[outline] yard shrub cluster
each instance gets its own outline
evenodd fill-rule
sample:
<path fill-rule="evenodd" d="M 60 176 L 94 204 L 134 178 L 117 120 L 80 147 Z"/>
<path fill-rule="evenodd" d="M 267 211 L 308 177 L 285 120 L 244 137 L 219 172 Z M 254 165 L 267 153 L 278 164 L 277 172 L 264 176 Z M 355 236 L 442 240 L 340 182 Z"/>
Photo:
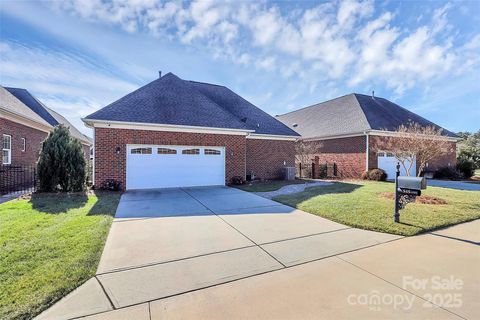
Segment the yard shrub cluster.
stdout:
<path fill-rule="evenodd" d="M 40 191 L 49 192 L 60 190 L 65 192 L 76 191 L 80 191 L 84 190 L 86 181 L 86 163 L 80 141 L 70 135 L 68 128 L 62 125 L 58 125 L 48 136 L 46 140 L 43 142 L 42 147 L 37 165 Z"/>
<path fill-rule="evenodd" d="M 371 169 L 362 174 L 362 179 L 366 180 L 381 181 L 385 181 L 387 177 L 387 175 L 385 171 L 381 169 Z"/>
<path fill-rule="evenodd" d="M 434 173 L 434 179 L 438 179 L 461 180 L 463 177 L 463 173 L 458 170 L 454 167 L 447 166 L 440 168 Z"/>
<path fill-rule="evenodd" d="M 457 160 L 456 169 L 462 174 L 464 178 L 468 179 L 470 178 L 474 175 L 475 171 L 475 166 L 474 161 L 471 160 L 466 158 L 460 158 Z"/>

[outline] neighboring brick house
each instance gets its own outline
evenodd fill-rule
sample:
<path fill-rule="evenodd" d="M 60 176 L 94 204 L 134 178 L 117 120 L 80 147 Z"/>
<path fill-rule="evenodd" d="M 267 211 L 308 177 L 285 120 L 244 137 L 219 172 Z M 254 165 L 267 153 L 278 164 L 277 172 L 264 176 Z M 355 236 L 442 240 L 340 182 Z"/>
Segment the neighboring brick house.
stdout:
<path fill-rule="evenodd" d="M 1 155 L 2 165 L 20 166 L 35 165 L 42 143 L 52 129 L 51 125 L 30 109 L 3 87 L 0 86 L 0 133 L 2 136 L 2 153 Z"/>
<path fill-rule="evenodd" d="M 274 118 L 223 86 L 183 80 L 170 72 L 83 119 L 86 125 L 94 129 L 94 184 L 100 188 L 104 182 L 113 179 L 121 183 L 122 189 L 135 189 L 169 187 L 179 187 L 229 184 L 233 177 L 267 179 L 281 179 L 283 168 L 294 166 L 295 152 L 294 144 L 298 134 Z"/>
<path fill-rule="evenodd" d="M 396 138 L 395 131 L 401 124 L 418 123 L 423 126 L 441 127 L 423 118 L 388 100 L 383 98 L 359 94 L 351 94 L 317 104 L 282 115 L 276 116 L 279 120 L 301 134 L 303 141 L 314 145 L 318 152 L 310 156 L 314 168 L 326 163 L 335 164 L 336 170 L 336 175 L 342 178 L 359 178 L 367 169 L 380 168 L 386 171 L 389 178 L 394 176 L 396 160 L 387 148 L 387 140 Z M 451 142 L 451 146 L 442 157 L 430 162 L 427 169 L 432 170 L 442 166 L 454 166 L 456 162 L 455 145 L 459 138 L 449 130 L 443 130 L 446 139 Z"/>
<path fill-rule="evenodd" d="M 68 128 L 72 137 L 77 138 L 81 142 L 83 149 L 85 157 L 88 161 L 90 158 L 90 150 L 93 144 L 93 140 L 87 136 L 83 134 L 65 118 L 61 115 L 53 110 L 44 105 L 41 101 L 34 97 L 28 90 L 20 88 L 15 88 L 5 87 L 5 89 L 50 125 L 52 128 L 60 124 L 62 124 Z"/>
<path fill-rule="evenodd" d="M 1 162 L 0 171 L 0 193 L 1 193 L 28 187 L 32 185 L 34 174 L 34 168 L 38 159 L 42 143 L 55 126 L 61 123 L 69 127 L 70 133 L 81 141 L 85 155 L 89 160 L 90 156 L 91 140 L 82 134 L 62 116 L 42 104 L 24 89 L 8 88 L 0 86 L 0 130 L 2 149 L 0 157 Z"/>

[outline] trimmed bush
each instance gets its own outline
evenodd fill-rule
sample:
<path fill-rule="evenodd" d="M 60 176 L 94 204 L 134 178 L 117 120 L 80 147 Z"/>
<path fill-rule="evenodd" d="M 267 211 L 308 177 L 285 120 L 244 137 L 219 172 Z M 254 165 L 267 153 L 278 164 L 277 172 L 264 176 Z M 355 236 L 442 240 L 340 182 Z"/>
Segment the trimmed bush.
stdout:
<path fill-rule="evenodd" d="M 468 179 L 470 178 L 474 175 L 475 171 L 475 164 L 473 160 L 465 158 L 459 158 L 456 165 L 456 169 L 462 173 L 464 178 Z"/>
<path fill-rule="evenodd" d="M 65 192 L 76 191 L 81 191 L 85 189 L 86 171 L 86 163 L 81 144 L 79 140 L 70 136 L 68 128 L 62 125 L 57 125 L 42 144 L 42 147 L 37 165 L 39 181 L 39 190 L 45 192 L 50 192 L 60 190 Z"/>
<path fill-rule="evenodd" d="M 102 190 L 116 191 L 120 191 L 122 188 L 122 183 L 119 181 L 115 179 L 108 179 L 106 180 L 105 180 L 101 183 L 100 188 Z"/>
<path fill-rule="evenodd" d="M 234 185 L 241 185 L 245 183 L 244 179 L 240 176 L 235 176 L 231 178 L 231 184 Z"/>
<path fill-rule="evenodd" d="M 387 175 L 385 171 L 381 169 L 371 169 L 362 174 L 362 179 L 366 180 L 381 181 L 385 181 L 387 177 Z"/>
<path fill-rule="evenodd" d="M 436 179 L 444 179 L 455 180 L 459 180 L 463 179 L 463 175 L 460 171 L 453 167 L 446 166 L 441 168 L 440 168 L 435 172 L 434 177 Z"/>

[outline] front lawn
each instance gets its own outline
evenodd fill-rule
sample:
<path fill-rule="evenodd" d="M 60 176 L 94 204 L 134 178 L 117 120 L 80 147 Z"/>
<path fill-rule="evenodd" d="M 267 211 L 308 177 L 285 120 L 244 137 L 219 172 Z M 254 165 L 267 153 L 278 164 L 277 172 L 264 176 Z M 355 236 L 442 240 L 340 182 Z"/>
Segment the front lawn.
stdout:
<path fill-rule="evenodd" d="M 279 180 L 259 181 L 247 182 L 243 185 L 233 186 L 245 191 L 252 192 L 268 192 L 277 190 L 284 186 L 294 184 L 304 184 L 310 181 L 307 180 L 296 179 L 292 180 Z"/>
<path fill-rule="evenodd" d="M 426 195 L 443 199 L 447 201 L 447 205 L 435 205 L 411 203 L 405 209 L 401 210 L 400 223 L 393 223 L 393 212 L 394 202 L 379 195 L 385 192 L 393 192 L 394 184 L 387 182 L 376 182 L 356 181 L 339 183 L 329 186 L 307 188 L 304 192 L 276 197 L 274 200 L 343 224 L 364 229 L 403 235 L 412 235 L 453 224 L 480 218 L 480 192 L 474 191 L 453 190 L 444 188 L 430 187 L 422 191 L 422 195 Z"/>
<path fill-rule="evenodd" d="M 119 199 L 120 193 L 100 193 L 96 195 L 35 195 L 30 199 L 9 201 L 0 205 L 0 319 L 30 319 L 93 276 L 94 276 Z"/>

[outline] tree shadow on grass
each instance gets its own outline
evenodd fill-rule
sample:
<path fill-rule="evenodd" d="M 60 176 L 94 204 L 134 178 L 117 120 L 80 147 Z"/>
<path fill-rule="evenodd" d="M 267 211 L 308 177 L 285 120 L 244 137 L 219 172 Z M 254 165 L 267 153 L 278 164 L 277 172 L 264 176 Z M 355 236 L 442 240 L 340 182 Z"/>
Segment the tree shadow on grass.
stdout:
<path fill-rule="evenodd" d="M 87 194 L 83 193 L 33 193 L 29 201 L 32 205 L 32 208 L 40 212 L 50 214 L 57 214 L 65 212 L 69 210 L 84 207 L 88 200 Z"/>
<path fill-rule="evenodd" d="M 96 202 L 89 211 L 87 215 L 104 215 L 115 216 L 116 211 L 122 192 L 104 191 L 95 191 L 94 194 L 97 198 Z"/>
<path fill-rule="evenodd" d="M 333 184 L 325 186 L 309 187 L 302 192 L 285 195 L 278 196 L 272 199 L 291 206 L 295 206 L 302 202 L 306 201 L 317 196 L 324 195 L 343 194 L 352 192 L 364 186 L 362 185 L 351 183 L 347 183 L 337 182 Z"/>

